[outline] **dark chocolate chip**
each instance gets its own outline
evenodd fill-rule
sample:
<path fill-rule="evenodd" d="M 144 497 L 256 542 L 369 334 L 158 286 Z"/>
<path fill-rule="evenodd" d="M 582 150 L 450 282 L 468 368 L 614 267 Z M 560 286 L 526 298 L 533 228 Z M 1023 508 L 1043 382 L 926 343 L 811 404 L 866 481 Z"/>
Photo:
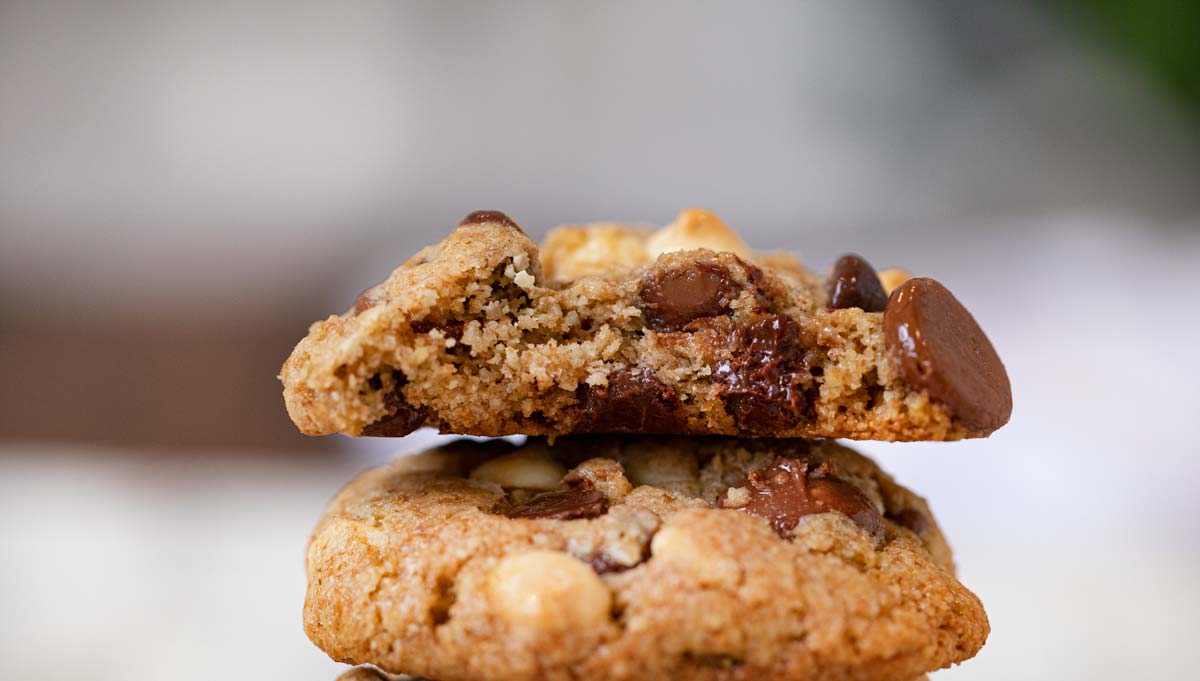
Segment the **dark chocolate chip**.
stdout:
<path fill-rule="evenodd" d="M 687 267 L 651 272 L 643 279 L 639 292 L 639 304 L 647 328 L 658 331 L 679 331 L 695 319 L 729 314 L 729 305 L 737 295 L 739 287 L 732 279 L 728 270 L 721 265 L 700 262 Z"/>
<path fill-rule="evenodd" d="M 806 407 L 805 386 L 811 379 L 800 341 L 798 324 L 788 316 L 774 315 L 737 329 L 732 334 L 729 359 L 718 361 L 714 373 L 724 384 L 721 391 L 727 410 L 742 431 L 755 434 L 770 434 L 797 426 L 803 419 Z"/>
<path fill-rule="evenodd" d="M 868 497 L 855 486 L 832 475 L 825 466 L 814 467 L 807 460 L 788 457 L 776 457 L 765 467 L 753 471 L 748 475 L 747 486 L 751 493 L 750 501 L 743 510 L 766 518 L 780 536 L 787 536 L 805 515 L 833 512 L 844 514 L 869 533 L 876 536 L 881 528 L 880 515 Z"/>
<path fill-rule="evenodd" d="M 624 368 L 609 375 L 607 386 L 581 385 L 579 391 L 580 401 L 578 418 L 575 433 L 618 433 L 669 434 L 681 432 L 682 425 L 678 415 L 680 404 L 675 391 L 647 368 Z"/>
<path fill-rule="evenodd" d="M 970 313 L 943 285 L 932 279 L 914 278 L 902 284 L 891 293 L 883 318 L 887 349 L 898 365 L 904 382 L 918 390 L 926 390 L 931 399 L 945 406 L 950 413 L 971 430 L 989 432 L 1005 424 L 1011 416 L 1012 404 L 1011 385 L 1004 366 L 991 343 Z"/>
<path fill-rule="evenodd" d="M 603 552 L 595 552 L 584 556 L 580 559 L 591 567 L 598 574 L 603 574 L 624 572 L 634 566 L 622 564 L 614 558 Z"/>
<path fill-rule="evenodd" d="M 837 260 L 827 283 L 828 309 L 859 308 L 867 312 L 882 312 L 886 306 L 888 297 L 874 268 L 863 258 L 855 254 L 847 254 Z"/>
<path fill-rule="evenodd" d="M 509 510 L 507 516 L 511 518 L 544 519 L 567 520 L 597 517 L 605 513 L 608 505 L 607 499 L 603 493 L 594 489 L 574 488 L 563 491 L 538 494 L 527 501 Z"/>
<path fill-rule="evenodd" d="M 460 226 L 479 224 L 499 224 L 514 228 L 523 233 L 523 230 L 510 218 L 504 213 L 499 211 L 485 210 L 472 212 L 461 221 Z"/>
<path fill-rule="evenodd" d="M 931 523 L 929 519 L 925 514 L 918 510 L 909 508 L 910 509 L 904 509 L 894 514 L 888 514 L 887 517 L 897 524 L 909 529 L 919 536 L 922 536 L 931 529 Z"/>
<path fill-rule="evenodd" d="M 384 417 L 364 427 L 362 435 L 372 437 L 399 437 L 407 435 L 424 425 L 426 420 L 427 412 L 424 407 L 414 407 L 407 402 L 403 394 L 402 389 L 406 381 L 400 378 L 391 391 L 384 396 L 384 403 L 387 413 Z"/>

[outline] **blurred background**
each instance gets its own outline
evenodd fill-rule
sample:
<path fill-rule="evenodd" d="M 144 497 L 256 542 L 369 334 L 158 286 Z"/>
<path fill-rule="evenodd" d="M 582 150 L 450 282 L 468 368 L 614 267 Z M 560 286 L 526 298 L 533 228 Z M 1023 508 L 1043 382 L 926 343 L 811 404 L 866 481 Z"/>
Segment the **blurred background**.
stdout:
<path fill-rule="evenodd" d="M 437 439 L 424 431 L 399 441 L 302 438 L 286 418 L 275 373 L 310 321 L 347 308 L 355 295 L 474 209 L 503 209 L 536 237 L 557 223 L 612 219 L 666 223 L 685 206 L 716 210 L 755 247 L 797 250 L 818 271 L 848 250 L 946 282 L 973 311 L 1007 362 L 1017 403 L 1011 424 L 988 440 L 954 444 L 863 445 L 904 483 L 929 497 L 957 552 L 961 579 L 985 600 L 994 632 L 979 658 L 934 679 L 1193 678 L 1200 665 L 1200 412 L 1195 403 L 1200 313 L 1200 3 L 1166 0 L 657 3 L 309 2 L 0 2 L 0 677 L 7 679 L 207 679 L 232 675 L 330 681 L 339 670 L 302 635 L 303 545 L 327 498 L 355 472 Z"/>

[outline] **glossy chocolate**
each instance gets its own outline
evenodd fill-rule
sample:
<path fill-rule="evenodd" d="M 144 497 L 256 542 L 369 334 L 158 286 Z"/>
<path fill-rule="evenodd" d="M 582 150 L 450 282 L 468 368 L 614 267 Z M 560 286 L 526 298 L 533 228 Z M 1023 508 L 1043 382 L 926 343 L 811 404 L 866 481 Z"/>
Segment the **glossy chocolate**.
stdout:
<path fill-rule="evenodd" d="M 968 428 L 978 432 L 990 432 L 1005 424 L 1010 418 L 1012 407 L 1011 385 L 1004 366 L 989 340 L 970 313 L 944 286 L 932 279 L 916 278 L 904 282 L 891 293 L 883 318 L 887 349 L 899 368 L 902 380 L 914 389 L 927 391 L 931 399 L 941 404 Z"/>
<path fill-rule="evenodd" d="M 773 315 L 733 330 L 730 357 L 717 362 L 714 371 L 715 377 L 724 383 L 721 392 L 728 412 L 736 421 L 742 431 L 753 434 L 769 434 L 797 426 L 803 420 L 807 403 L 804 391 L 811 379 L 800 342 L 798 323 L 784 315 Z"/>
<path fill-rule="evenodd" d="M 696 319 L 728 314 L 730 304 L 737 295 L 739 288 L 726 268 L 720 265 L 700 262 L 687 267 L 649 273 L 643 280 L 639 292 L 639 304 L 647 328 L 658 331 L 678 331 Z"/>
<path fill-rule="evenodd" d="M 680 404 L 674 390 L 647 368 L 625 368 L 609 374 L 607 386 L 582 385 L 580 389 L 579 415 L 575 431 L 579 433 L 627 433 L 668 434 L 682 432 L 678 414 Z"/>
<path fill-rule="evenodd" d="M 855 254 L 848 254 L 841 257 L 835 264 L 827 284 L 827 291 L 829 298 L 828 309 L 859 308 L 867 312 L 882 312 L 886 306 L 888 297 L 874 268 L 863 258 Z"/>
<path fill-rule="evenodd" d="M 461 221 L 460 226 L 479 224 L 499 224 L 514 228 L 523 232 L 517 223 L 510 218 L 503 212 L 490 210 L 472 212 Z"/>
<path fill-rule="evenodd" d="M 877 535 L 881 528 L 880 514 L 867 496 L 855 486 L 832 475 L 826 466 L 813 466 L 808 460 L 786 457 L 777 457 L 764 467 L 753 471 L 748 475 L 747 486 L 751 493 L 750 501 L 743 510 L 766 518 L 781 536 L 788 536 L 804 516 L 822 513 L 836 512 L 847 516 L 870 534 Z"/>

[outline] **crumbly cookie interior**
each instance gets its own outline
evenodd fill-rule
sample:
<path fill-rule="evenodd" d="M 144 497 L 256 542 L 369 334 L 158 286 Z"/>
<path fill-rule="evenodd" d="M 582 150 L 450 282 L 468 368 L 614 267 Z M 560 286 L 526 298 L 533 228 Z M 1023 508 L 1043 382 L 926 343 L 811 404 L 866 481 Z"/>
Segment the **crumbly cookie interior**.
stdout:
<path fill-rule="evenodd" d="M 342 432 L 353 435 L 402 435 L 424 424 L 459 433 L 489 436 L 514 434 L 557 435 L 594 432 L 946 440 L 972 434 L 923 393 L 899 381 L 885 346 L 881 313 L 854 308 L 828 309 L 823 282 L 780 255 L 758 257 L 702 248 L 672 251 L 598 268 L 596 254 L 608 248 L 576 243 L 568 250 L 551 234 L 543 263 L 538 250 L 516 227 L 498 223 L 465 225 L 440 246 L 428 249 L 360 298 L 351 311 L 316 324 L 284 367 L 285 395 L 294 420 L 308 433 Z M 617 227 L 596 227 L 596 239 L 610 242 Z M 648 242 L 654 238 L 634 230 L 618 239 Z M 607 250 L 618 254 L 631 248 L 627 243 Z M 592 253 L 581 265 L 577 254 Z"/>

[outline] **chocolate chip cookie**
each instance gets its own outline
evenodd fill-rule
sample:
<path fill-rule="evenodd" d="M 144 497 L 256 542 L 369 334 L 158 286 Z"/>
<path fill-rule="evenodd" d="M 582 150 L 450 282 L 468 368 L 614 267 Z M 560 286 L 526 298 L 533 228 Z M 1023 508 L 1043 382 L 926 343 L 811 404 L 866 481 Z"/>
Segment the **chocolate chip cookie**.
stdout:
<path fill-rule="evenodd" d="M 986 435 L 1008 421 L 1012 395 L 1003 364 L 972 316 L 943 285 L 893 270 L 878 274 L 863 258 L 851 255 L 839 259 L 826 279 L 813 275 L 790 255 L 753 252 L 716 217 L 702 211 L 686 211 L 672 224 L 656 232 L 610 224 L 552 230 L 540 250 L 510 218 L 498 212 L 473 213 L 442 243 L 422 251 L 380 284 L 364 292 L 347 312 L 314 324 L 281 369 L 285 400 L 292 419 L 306 434 L 401 436 L 425 424 L 448 432 L 487 436 L 522 434 L 557 436 L 585 433 L 685 434 L 902 440 L 946 440 Z"/>
<path fill-rule="evenodd" d="M 433 680 L 421 679 L 404 675 L 395 675 L 384 672 L 372 666 L 360 666 L 351 668 L 340 674 L 335 681 L 431 681 Z M 924 675 L 913 680 L 914 681 L 927 681 L 928 677 Z"/>
<path fill-rule="evenodd" d="M 906 681 L 972 657 L 983 644 L 990 628 L 979 600 L 955 579 L 950 551 L 924 499 L 901 487 L 869 460 L 833 442 L 765 439 L 580 436 L 523 443 L 463 441 L 365 473 L 337 494 L 312 536 L 307 554 L 308 588 L 304 612 L 305 628 L 311 640 L 340 662 L 375 665 L 389 672 L 460 681 L 719 679 L 862 679 Z"/>

